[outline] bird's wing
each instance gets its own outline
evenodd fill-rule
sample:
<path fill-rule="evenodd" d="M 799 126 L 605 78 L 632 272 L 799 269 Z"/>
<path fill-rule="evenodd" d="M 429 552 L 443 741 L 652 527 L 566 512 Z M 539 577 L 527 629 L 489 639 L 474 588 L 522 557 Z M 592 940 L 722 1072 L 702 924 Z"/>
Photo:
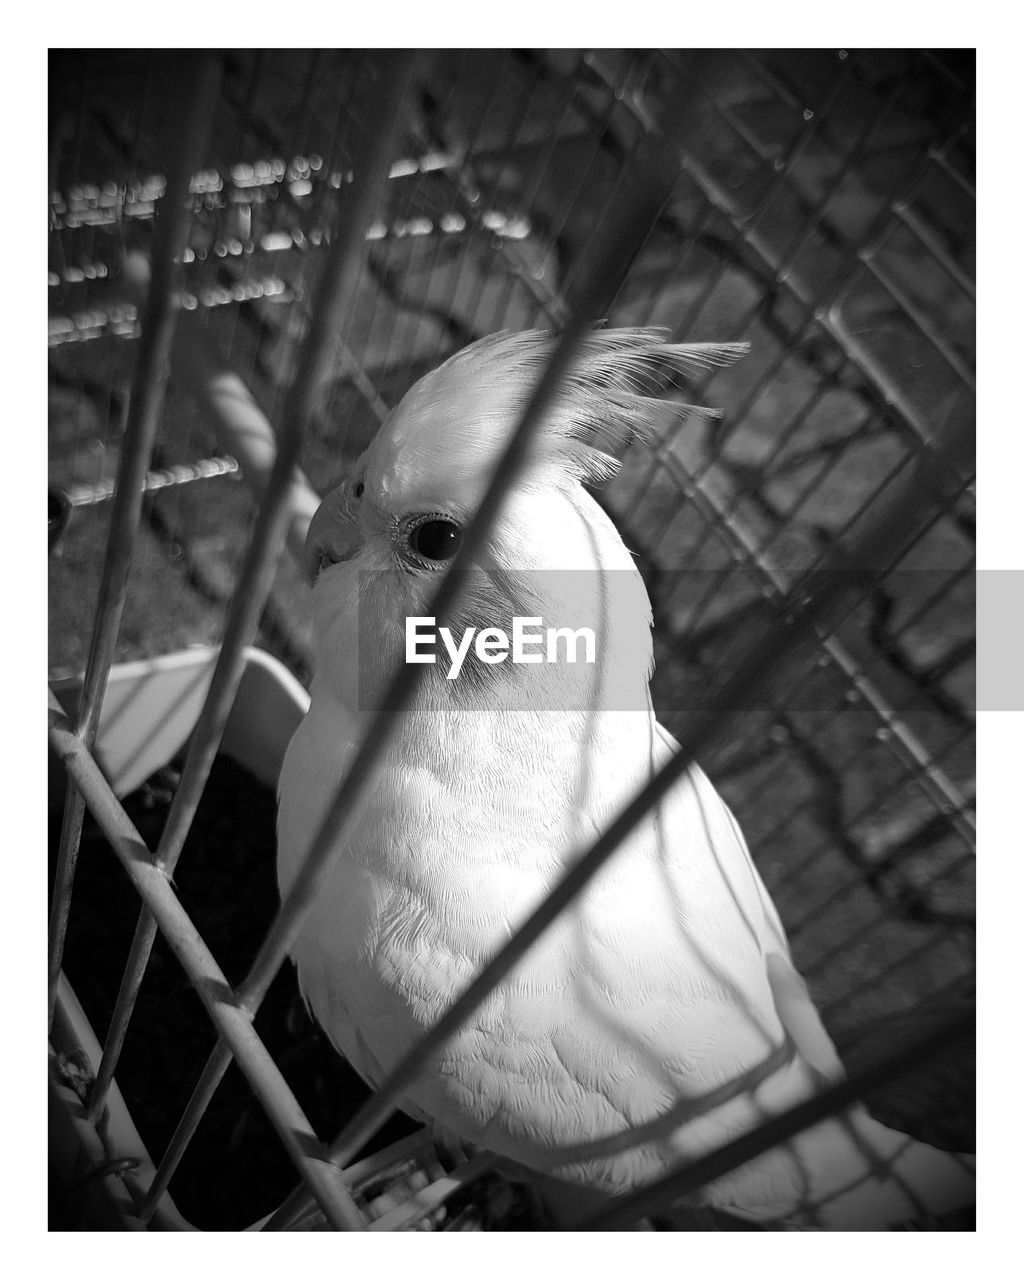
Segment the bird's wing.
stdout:
<path fill-rule="evenodd" d="M 687 771 L 686 784 L 692 786 L 706 815 L 709 832 L 713 837 L 714 853 L 722 874 L 756 930 L 767 953 L 779 952 L 788 956 L 788 944 L 780 918 L 755 866 L 738 823 L 729 809 L 698 766 L 694 765 Z M 680 750 L 677 740 L 657 721 L 654 728 L 655 742 L 652 764 L 656 770 L 664 767 Z"/>
<path fill-rule="evenodd" d="M 700 769 L 693 765 L 687 776 L 687 783 L 694 788 L 712 836 L 708 848 L 741 913 L 758 935 L 763 954 L 766 974 L 778 1018 L 803 1060 L 823 1078 L 833 1080 L 842 1076 L 843 1070 L 839 1057 L 813 1003 L 803 979 L 793 966 L 784 928 L 775 906 L 755 865 L 737 820 Z M 678 743 L 662 725 L 656 724 L 655 767 L 663 767 L 679 749 Z"/>

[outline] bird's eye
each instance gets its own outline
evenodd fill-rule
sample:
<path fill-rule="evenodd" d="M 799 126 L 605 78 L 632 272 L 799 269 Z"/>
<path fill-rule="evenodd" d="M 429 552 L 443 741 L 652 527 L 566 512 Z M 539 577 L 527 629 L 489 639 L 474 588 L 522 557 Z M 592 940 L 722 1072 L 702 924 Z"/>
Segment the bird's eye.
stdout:
<path fill-rule="evenodd" d="M 418 524 L 411 530 L 408 541 L 411 549 L 421 559 L 438 563 L 447 561 L 453 558 L 457 552 L 461 543 L 462 533 L 458 525 L 447 518 L 435 517 Z"/>

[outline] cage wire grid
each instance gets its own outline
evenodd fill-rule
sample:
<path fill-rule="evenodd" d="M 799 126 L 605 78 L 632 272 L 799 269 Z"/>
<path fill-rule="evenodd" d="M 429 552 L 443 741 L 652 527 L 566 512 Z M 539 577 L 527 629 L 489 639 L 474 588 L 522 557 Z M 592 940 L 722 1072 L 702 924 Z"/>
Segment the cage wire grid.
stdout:
<path fill-rule="evenodd" d="M 681 339 L 750 340 L 752 353 L 687 396 L 726 409 L 725 418 L 673 423 L 651 451 L 633 448 L 603 500 L 641 566 L 655 610 L 655 705 L 668 729 L 693 746 L 739 818 L 805 977 L 853 1072 L 935 1009 L 966 1003 L 973 974 L 973 493 L 960 451 L 948 465 L 960 480 L 918 503 L 921 468 L 944 439 L 970 440 L 973 421 L 973 66 L 967 55 L 910 51 L 774 51 L 690 57 L 677 52 L 443 51 L 386 69 L 368 52 L 244 51 L 187 65 L 197 110 L 176 155 L 162 137 L 180 66 L 151 51 L 64 54 L 51 65 L 51 485 L 66 523 L 51 562 L 51 678 L 86 672 L 83 704 L 70 721 L 53 709 L 51 737 L 70 773 L 50 946 L 54 1000 L 85 804 L 121 857 L 145 906 L 97 1075 L 81 1089 L 93 1120 L 104 1112 L 159 926 L 203 997 L 220 1038 L 157 1171 L 100 1166 L 92 1185 L 121 1181 L 126 1216 L 175 1223 L 166 1187 L 234 1055 L 332 1226 L 393 1229 L 436 1220 L 444 1200 L 489 1168 L 486 1156 L 445 1164 L 416 1134 L 351 1167 L 358 1144 L 391 1109 L 400 1090 L 386 1090 L 329 1150 L 347 1173 L 312 1155 L 326 1149 L 252 1025 L 297 917 L 287 906 L 244 981 L 230 983 L 168 884 L 203 792 L 253 635 L 307 681 L 311 630 L 297 567 L 279 546 L 298 547 L 315 497 L 337 479 L 415 378 L 462 345 L 501 328 L 551 327 L 570 337 L 592 319 L 667 326 Z M 147 846 L 90 756 L 109 662 L 224 640 L 164 830 Z M 745 688 L 743 734 L 722 739 L 711 720 L 694 741 L 692 706 L 727 707 L 752 637 L 769 647 L 809 581 L 813 659 Z M 892 505 L 894 487 L 916 517 L 881 570 L 862 574 L 840 615 L 823 620 L 840 548 L 863 547 L 866 519 Z M 419 1158 L 406 1199 L 351 1199 Z M 231 450 L 223 423 L 234 411 L 271 449 Z M 172 350 L 165 402 L 157 370 Z M 664 123 L 681 101 L 685 128 Z"/>

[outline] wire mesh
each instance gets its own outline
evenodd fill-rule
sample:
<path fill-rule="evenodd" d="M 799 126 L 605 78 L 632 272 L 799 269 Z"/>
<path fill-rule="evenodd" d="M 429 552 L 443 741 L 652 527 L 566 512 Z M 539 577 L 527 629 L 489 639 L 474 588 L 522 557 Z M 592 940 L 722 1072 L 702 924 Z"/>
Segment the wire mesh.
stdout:
<path fill-rule="evenodd" d="M 324 492 L 420 373 L 476 337 L 503 328 L 579 326 L 600 311 L 614 324 L 666 324 L 682 339 L 750 340 L 752 355 L 699 390 L 729 410 L 724 421 L 690 419 L 666 432 L 653 454 L 634 449 L 604 500 L 644 572 L 656 614 L 655 707 L 684 743 L 697 693 L 723 694 L 750 635 L 777 633 L 802 574 L 823 564 L 896 479 L 912 498 L 919 465 L 944 437 L 971 434 L 973 397 L 973 70 L 966 55 L 821 51 L 719 55 L 711 73 L 674 52 L 465 51 L 426 57 L 402 105 L 402 125 L 359 270 L 347 276 L 348 311 L 324 355 L 331 376 L 301 446 L 302 471 Z M 746 691 L 749 722 L 741 739 L 697 745 L 739 820 L 792 938 L 795 958 L 837 1038 L 973 975 L 973 500 L 961 484 L 915 530 L 900 559 L 863 579 L 842 621 L 820 630 L 812 667 Z M 192 166 L 189 243 L 182 256 L 182 328 L 277 421 L 316 317 L 312 301 L 340 229 L 338 210 L 381 144 L 363 105 L 377 73 L 373 55 L 323 51 L 235 51 L 224 57 L 222 93 L 203 164 Z M 131 266 L 150 253 L 152 220 L 168 198 L 154 107 L 177 68 L 167 55 L 120 53 L 63 54 L 51 101 L 51 483 L 70 499 L 71 517 L 51 567 L 51 675 L 82 668 L 114 468 L 122 451 L 141 312 Z M 177 354 L 143 505 L 138 569 L 131 582 L 116 655 L 120 660 L 221 637 L 253 532 L 254 498 Z M 261 618 L 261 641 L 308 680 L 311 624 L 296 567 L 281 562 Z M 231 1057 L 223 1048 L 210 1062 L 141 1214 L 153 1212 Z M 381 1216 L 379 1230 L 427 1220 L 465 1175 L 436 1165 L 430 1186 Z M 665 175 L 647 211 L 624 220 L 597 285 L 592 270 L 639 175 Z M 237 1002 L 251 1018 L 281 960 L 289 934 L 279 926 Z M 396 1084 L 330 1150 L 348 1163 L 401 1092 Z M 334 1225 L 354 1225 L 350 1203 L 328 1176 L 321 1202 Z M 684 136 L 658 130 L 690 78 Z M 113 1073 L 121 1025 L 92 1102 L 98 1111 Z"/>

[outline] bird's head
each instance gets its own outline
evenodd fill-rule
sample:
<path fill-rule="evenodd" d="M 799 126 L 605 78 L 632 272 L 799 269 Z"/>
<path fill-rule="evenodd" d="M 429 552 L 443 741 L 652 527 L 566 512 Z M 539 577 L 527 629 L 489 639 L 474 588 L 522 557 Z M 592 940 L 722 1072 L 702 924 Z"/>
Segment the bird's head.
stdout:
<path fill-rule="evenodd" d="M 351 702 L 353 667 L 360 666 L 358 701 L 382 685 L 386 671 L 404 653 L 406 618 L 424 615 L 442 577 L 456 558 L 466 528 L 554 348 L 555 336 L 541 331 L 496 334 L 466 347 L 415 384 L 391 413 L 349 475 L 324 498 L 311 523 L 307 540 L 307 564 L 312 582 L 319 672 L 329 669 L 336 692 Z M 692 406 L 667 405 L 660 395 L 680 377 L 732 362 L 747 350 L 743 344 L 670 345 L 660 329 L 596 330 L 582 342 L 571 371 L 536 432 L 527 464 L 504 503 L 449 628 L 458 636 L 469 626 L 505 628 L 513 614 L 540 616 L 556 626 L 579 625 L 579 616 L 593 613 L 594 571 L 624 570 L 621 598 L 606 612 L 617 617 L 625 609 L 643 629 L 648 668 L 650 611 L 643 585 L 613 525 L 582 487 L 609 479 L 618 470 L 617 453 L 631 438 L 651 436 L 658 418 Z M 469 663 L 467 673 L 497 674 L 505 668 Z M 567 572 L 575 584 L 566 601 Z"/>

